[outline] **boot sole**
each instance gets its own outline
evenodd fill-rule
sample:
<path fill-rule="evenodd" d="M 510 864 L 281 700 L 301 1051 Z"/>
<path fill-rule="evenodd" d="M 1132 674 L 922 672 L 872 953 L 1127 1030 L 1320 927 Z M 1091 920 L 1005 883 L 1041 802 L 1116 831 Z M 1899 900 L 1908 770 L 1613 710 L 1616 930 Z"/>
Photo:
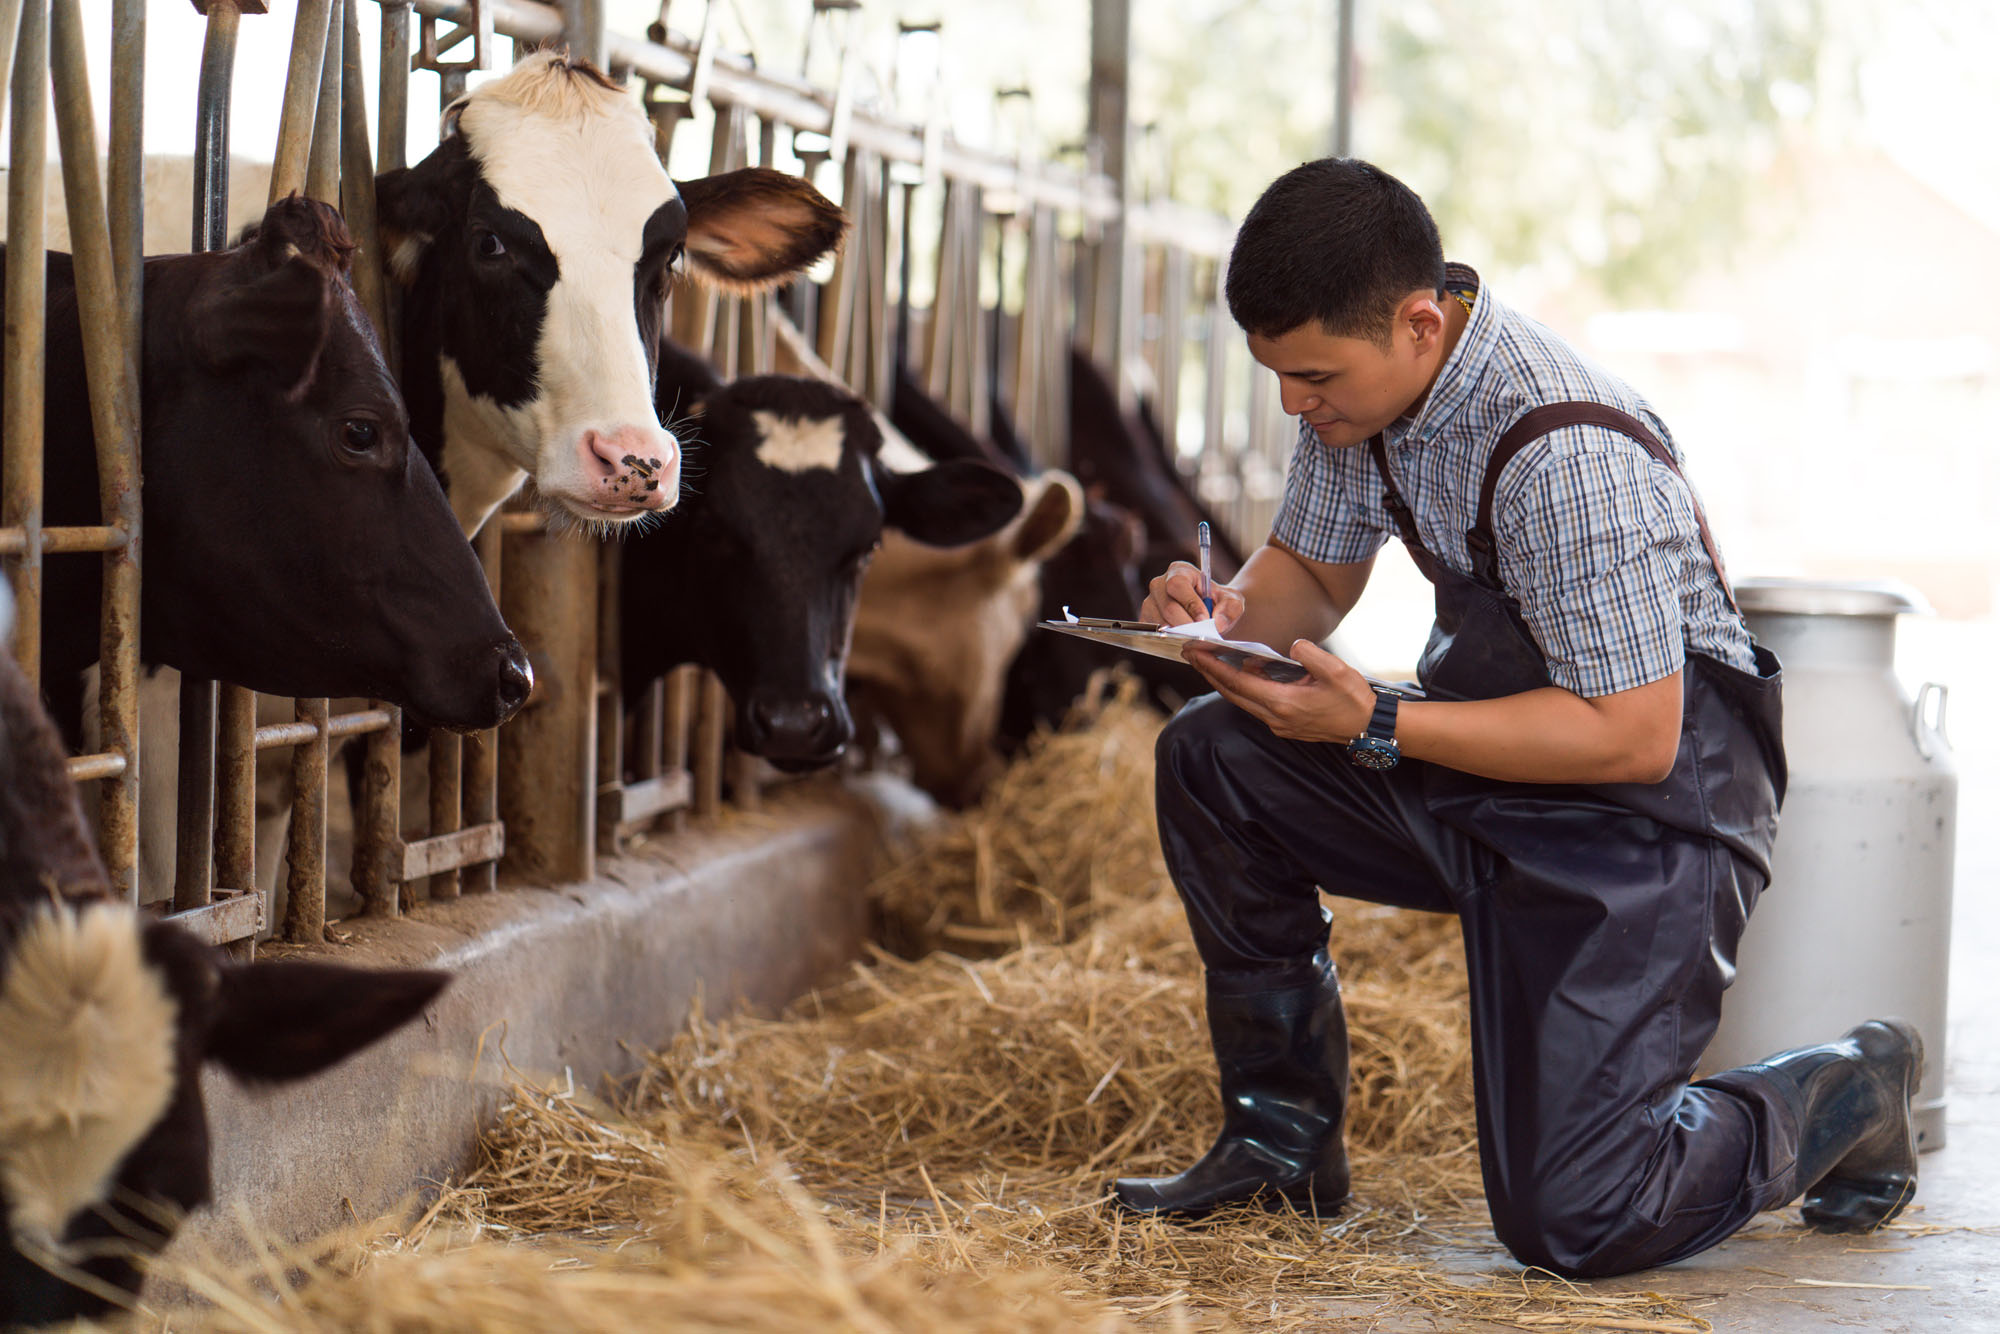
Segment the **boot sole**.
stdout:
<path fill-rule="evenodd" d="M 1802 1208 L 1802 1220 L 1814 1230 L 1831 1233 L 1859 1233 L 1875 1230 L 1896 1218 L 1914 1197 L 1918 1177 L 1914 1121 L 1911 1104 L 1924 1075 L 1925 1055 L 1921 1035 L 1911 1024 L 1898 1020 L 1876 1021 L 1895 1032 L 1907 1046 L 1910 1058 L 1904 1068 L 1899 1104 L 1902 1114 L 1898 1124 L 1877 1135 L 1876 1141 L 1857 1146 L 1856 1153 L 1886 1153 L 1898 1150 L 1908 1169 L 1892 1168 L 1890 1175 L 1877 1177 L 1842 1177 L 1832 1173 L 1817 1185 Z"/>

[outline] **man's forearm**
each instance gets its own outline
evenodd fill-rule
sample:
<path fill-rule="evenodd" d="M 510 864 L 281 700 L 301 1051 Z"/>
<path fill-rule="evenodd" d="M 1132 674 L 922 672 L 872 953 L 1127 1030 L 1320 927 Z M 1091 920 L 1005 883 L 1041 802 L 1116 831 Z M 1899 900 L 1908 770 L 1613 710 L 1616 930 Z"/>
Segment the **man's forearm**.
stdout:
<path fill-rule="evenodd" d="M 1481 702 L 1409 701 L 1399 706 L 1396 734 L 1402 755 L 1496 780 L 1539 783 L 1658 782 L 1668 774 L 1676 756 L 1680 726 L 1680 674 L 1616 696 L 1590 700 L 1554 686 Z"/>
<path fill-rule="evenodd" d="M 1226 632 L 1230 638 L 1265 643 L 1284 651 L 1297 638 L 1320 642 L 1334 631 L 1349 607 L 1338 606 L 1299 558 L 1282 547 L 1266 543 L 1253 553 L 1230 584 L 1244 594 L 1246 614 Z"/>

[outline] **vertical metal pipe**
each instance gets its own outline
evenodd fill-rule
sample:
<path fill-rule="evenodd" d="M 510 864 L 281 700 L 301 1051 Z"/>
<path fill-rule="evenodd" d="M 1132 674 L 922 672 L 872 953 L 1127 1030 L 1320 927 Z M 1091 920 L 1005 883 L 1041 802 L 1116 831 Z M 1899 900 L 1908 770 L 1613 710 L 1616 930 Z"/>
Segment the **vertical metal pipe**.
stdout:
<path fill-rule="evenodd" d="M 710 672 L 703 672 L 700 681 L 692 747 L 693 793 L 693 810 L 699 816 L 711 816 L 720 810 L 722 796 L 725 723 L 728 703 L 726 691 L 719 677 Z"/>
<path fill-rule="evenodd" d="M 255 855 L 257 759 L 254 742 L 257 708 L 255 691 L 229 683 L 219 683 L 217 693 L 215 878 L 220 887 L 242 891 L 257 888 Z"/>
<path fill-rule="evenodd" d="M 541 689 L 540 698 L 500 731 L 502 785 L 499 807 L 507 828 L 506 868 L 540 884 L 589 879 L 595 868 L 595 690 L 597 635 L 596 545 L 561 536 L 522 534 L 507 543 L 501 603 L 503 616 L 533 655 Z"/>
<path fill-rule="evenodd" d="M 138 397 L 136 355 L 124 298 L 136 299 L 136 287 L 121 291 L 96 156 L 96 134 L 79 0 L 55 0 L 50 26 L 56 110 L 72 246 L 78 310 L 99 471 L 101 507 L 106 524 L 124 526 L 133 545 L 138 540 Z M 108 805 L 114 813 L 114 827 L 101 833 L 112 882 L 136 898 L 137 687 L 138 683 L 136 557 L 108 559 L 100 625 L 102 742 L 127 758 L 126 773 L 107 782 Z"/>
<path fill-rule="evenodd" d="M 604 819 L 605 803 L 619 791 L 625 770 L 623 683 L 618 674 L 620 646 L 619 625 L 620 543 L 608 542 L 600 545 L 598 564 L 598 665 L 600 689 L 597 700 L 597 767 L 593 809 L 599 814 L 596 823 L 599 852 L 616 852 L 615 820 Z"/>
<path fill-rule="evenodd" d="M 411 65 L 410 27 L 411 11 L 409 0 L 381 0 L 379 115 L 381 119 L 376 157 L 377 169 L 384 172 L 405 167 L 408 126 L 408 94 Z"/>
<path fill-rule="evenodd" d="M 1354 37 L 1356 0 L 1335 0 L 1336 17 L 1335 88 L 1331 150 L 1334 156 L 1344 158 L 1351 155 L 1354 96 Z"/>
<path fill-rule="evenodd" d="M 352 879 L 367 914 L 377 916 L 399 915 L 401 867 L 399 860 L 401 714 L 390 706 L 391 725 L 366 735 L 362 811 L 357 829 Z M 389 707 L 375 700 L 374 707 Z"/>
<path fill-rule="evenodd" d="M 462 807 L 467 824 L 491 824 L 498 819 L 498 770 L 499 748 L 497 728 L 469 735 L 465 740 Z M 502 538 L 499 523 L 488 522 L 473 541 L 497 604 L 501 583 Z M 461 883 L 465 893 L 491 892 L 496 886 L 497 863 L 489 860 L 463 869 Z"/>
<path fill-rule="evenodd" d="M 3 561 L 16 598 L 12 649 L 30 683 L 39 683 L 42 562 L 43 443 L 46 341 L 45 308 L 46 267 L 44 217 L 47 94 L 49 61 L 47 0 L 28 0 L 21 13 L 13 65 L 8 210 L 9 242 L 6 259 L 5 347 L 4 472 L 0 482 L 0 526 L 25 529 L 25 550 Z"/>
<path fill-rule="evenodd" d="M 461 783 L 462 777 L 462 748 L 460 735 L 439 729 L 431 732 L 429 740 L 429 787 L 428 791 L 429 833 L 432 837 L 458 831 L 462 826 Z M 427 896 L 434 901 L 458 898 L 460 891 L 460 876 L 456 867 L 437 872 L 428 878 Z"/>
<path fill-rule="evenodd" d="M 664 772 L 690 772 L 691 741 L 701 669 L 691 664 L 684 664 L 670 671 L 665 679 L 662 763 Z M 683 807 L 671 812 L 669 827 L 677 832 L 686 826 L 687 809 Z"/>
<path fill-rule="evenodd" d="M 305 190 L 314 117 L 319 97 L 333 0 L 299 0 L 280 119 L 270 197 L 274 201 Z"/>
<path fill-rule="evenodd" d="M 1128 98 L 1131 52 L 1130 0 L 1091 0 L 1091 66 L 1087 134 L 1101 154 L 1102 168 L 1117 195 L 1118 215 L 1105 224 L 1099 250 L 1093 306 L 1105 340 L 1100 346 L 1122 406 L 1130 407 L 1130 391 L 1125 369 L 1139 321 L 1135 312 L 1138 276 L 1125 222 L 1135 195 L 1129 164 L 1132 134 Z"/>
<path fill-rule="evenodd" d="M 197 90 L 196 137 L 193 202 L 193 247 L 197 250 L 216 250 L 227 246 L 231 91 L 240 14 L 233 0 L 214 0 L 210 5 Z"/>
<path fill-rule="evenodd" d="M 176 873 L 173 901 L 176 912 L 205 907 L 210 900 L 215 808 L 215 737 L 217 694 L 215 682 L 184 676 L 181 681 L 179 711 L 179 747 L 177 759 L 177 818 Z"/>
<path fill-rule="evenodd" d="M 560 0 L 564 18 L 563 35 L 573 57 L 587 60 L 601 70 L 606 69 L 608 62 L 605 23 L 605 0 Z"/>
<path fill-rule="evenodd" d="M 340 190 L 343 50 L 342 7 L 330 9 L 327 19 L 328 29 L 323 38 L 322 60 L 307 169 L 306 195 L 339 208 L 341 200 Z"/>
<path fill-rule="evenodd" d="M 317 943 L 324 938 L 325 921 L 326 808 L 329 705 L 326 699 L 299 699 L 295 707 L 296 719 L 315 726 L 315 738 L 292 749 L 294 803 L 290 834 L 288 892 L 283 938 L 292 944 Z"/>
<path fill-rule="evenodd" d="M 341 207 L 350 231 L 360 244 L 352 265 L 354 287 L 385 349 L 389 346 L 389 318 L 384 262 L 377 223 L 374 178 L 366 117 L 365 88 L 356 0 L 342 0 L 341 139 Z"/>

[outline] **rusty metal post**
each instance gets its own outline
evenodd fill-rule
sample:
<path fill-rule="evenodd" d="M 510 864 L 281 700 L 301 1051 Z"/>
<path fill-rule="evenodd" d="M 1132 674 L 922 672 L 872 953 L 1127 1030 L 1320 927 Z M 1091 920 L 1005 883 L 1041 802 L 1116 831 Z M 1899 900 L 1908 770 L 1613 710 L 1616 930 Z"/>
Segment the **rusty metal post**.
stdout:
<path fill-rule="evenodd" d="M 0 526 L 21 528 L 26 534 L 25 550 L 4 559 L 15 597 L 13 652 L 29 682 L 39 684 L 42 580 L 43 444 L 46 348 L 45 301 L 46 274 L 44 210 L 49 52 L 47 0 L 28 0 L 21 10 L 12 75 L 5 344 L 4 477 L 0 479 Z"/>
<path fill-rule="evenodd" d="M 457 832 L 462 826 L 461 784 L 462 776 L 462 737 L 456 733 L 433 729 L 429 738 L 428 837 Z M 432 901 L 458 898 L 460 891 L 460 876 L 457 868 L 447 868 L 428 877 L 427 894 Z"/>
<path fill-rule="evenodd" d="M 100 476 L 100 502 L 106 525 L 123 530 L 126 550 L 109 553 L 101 616 L 100 728 L 104 744 L 125 759 L 125 769 L 105 788 L 107 809 L 114 813 L 114 827 L 103 832 L 102 841 L 112 882 L 136 902 L 138 613 L 136 545 L 139 534 L 139 412 L 136 335 L 126 302 L 137 302 L 136 281 L 121 288 L 96 157 L 96 136 L 79 0 L 55 0 L 50 29 L 57 118 L 76 279 L 78 307 Z"/>
<path fill-rule="evenodd" d="M 376 157 L 377 169 L 384 172 L 405 167 L 408 126 L 408 95 L 411 60 L 410 26 L 411 10 L 409 0 L 380 0 L 381 15 L 378 106 L 380 118 Z"/>
<path fill-rule="evenodd" d="M 625 765 L 623 691 L 620 676 L 619 599 L 621 543 L 605 542 L 598 545 L 598 671 L 596 687 L 597 731 L 596 781 L 593 805 L 599 852 L 609 854 L 617 850 L 617 823 L 613 813 L 623 781 Z"/>
<path fill-rule="evenodd" d="M 342 7 L 329 10 L 327 30 L 322 39 L 322 59 L 307 168 L 306 193 L 309 197 L 339 207 L 341 202 L 340 173 L 342 158 L 342 102 L 343 40 Z"/>
<path fill-rule="evenodd" d="M 694 783 L 693 809 L 697 816 L 712 816 L 721 808 L 724 771 L 724 740 L 728 702 L 726 691 L 719 677 L 704 670 L 698 688 L 691 761 Z"/>
<path fill-rule="evenodd" d="M 397 916 L 400 912 L 400 711 L 390 707 L 391 726 L 368 734 L 365 740 L 362 807 L 357 824 L 355 849 L 351 876 L 356 892 L 362 897 L 366 914 L 374 916 Z M 378 701 L 373 701 L 375 707 L 389 707 Z"/>
<path fill-rule="evenodd" d="M 314 739 L 295 746 L 292 752 L 294 799 L 288 858 L 288 896 L 282 937 L 289 943 L 318 943 L 325 934 L 326 809 L 329 705 L 326 699 L 299 699 L 294 707 L 297 721 L 314 726 Z"/>
<path fill-rule="evenodd" d="M 279 125 L 270 197 L 274 201 L 306 189 L 313 126 L 322 83 L 327 41 L 331 28 L 332 0 L 299 0 Z"/>
<path fill-rule="evenodd" d="M 589 879 L 595 870 L 595 685 L 597 664 L 596 549 L 592 542 L 538 533 L 524 533 L 508 538 L 502 615 L 530 651 L 541 696 L 500 732 L 501 768 L 500 813 L 507 827 L 506 871 L 543 884 Z"/>
<path fill-rule="evenodd" d="M 687 663 L 670 671 L 664 681 L 662 696 L 662 772 L 689 772 L 692 786 L 690 758 L 693 727 L 701 669 Z M 688 811 L 683 807 L 670 812 L 667 818 L 670 830 L 679 831 L 686 827 Z"/>
<path fill-rule="evenodd" d="M 390 320 L 384 264 L 377 223 L 373 163 L 370 152 L 362 59 L 356 0 L 342 0 L 341 21 L 342 32 L 340 197 L 342 210 L 350 232 L 360 245 L 352 264 L 354 287 L 385 351 L 389 346 Z"/>
<path fill-rule="evenodd" d="M 497 728 L 470 734 L 464 740 L 462 787 L 462 807 L 465 824 L 473 826 L 495 823 L 499 818 L 498 795 L 499 744 Z M 497 603 L 501 585 L 502 538 L 500 524 L 488 522 L 473 541 Z M 485 860 L 463 869 L 460 885 L 465 893 L 492 892 L 496 886 L 497 862 Z"/>

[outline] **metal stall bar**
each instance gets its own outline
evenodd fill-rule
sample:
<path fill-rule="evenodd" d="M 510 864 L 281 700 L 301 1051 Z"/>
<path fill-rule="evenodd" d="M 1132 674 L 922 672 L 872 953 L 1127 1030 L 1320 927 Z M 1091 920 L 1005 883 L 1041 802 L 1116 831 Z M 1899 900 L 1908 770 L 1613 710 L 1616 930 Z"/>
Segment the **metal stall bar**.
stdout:
<path fill-rule="evenodd" d="M 499 745 L 497 729 L 488 729 L 465 736 L 462 762 L 462 827 L 476 832 L 468 844 L 486 854 L 464 867 L 460 887 L 466 892 L 491 892 L 496 886 L 498 860 L 505 847 L 504 826 L 499 822 L 498 794 Z M 497 605 L 501 589 L 502 536 L 500 526 L 489 522 L 473 541 Z"/>
<path fill-rule="evenodd" d="M 21 7 L 12 73 L 5 342 L 4 477 L 0 479 L 0 526 L 24 532 L 23 549 L 3 561 L 15 595 L 13 652 L 29 682 L 39 684 L 41 649 L 43 454 L 46 349 L 45 306 L 46 279 L 44 205 L 47 140 L 46 111 L 49 60 L 47 0 L 29 0 Z"/>
<path fill-rule="evenodd" d="M 104 731 L 110 752 L 126 762 L 115 778 L 123 792 L 121 828 L 103 842 L 117 856 L 105 858 L 115 886 L 136 902 L 136 827 L 138 641 L 137 552 L 139 525 L 139 414 L 136 331 L 127 317 L 126 298 L 136 301 L 136 281 L 121 290 L 96 154 L 96 135 L 79 0 L 55 0 L 50 26 L 56 110 L 86 372 L 95 435 L 102 511 L 120 539 L 107 564 L 101 623 L 100 706 L 113 725 Z"/>

